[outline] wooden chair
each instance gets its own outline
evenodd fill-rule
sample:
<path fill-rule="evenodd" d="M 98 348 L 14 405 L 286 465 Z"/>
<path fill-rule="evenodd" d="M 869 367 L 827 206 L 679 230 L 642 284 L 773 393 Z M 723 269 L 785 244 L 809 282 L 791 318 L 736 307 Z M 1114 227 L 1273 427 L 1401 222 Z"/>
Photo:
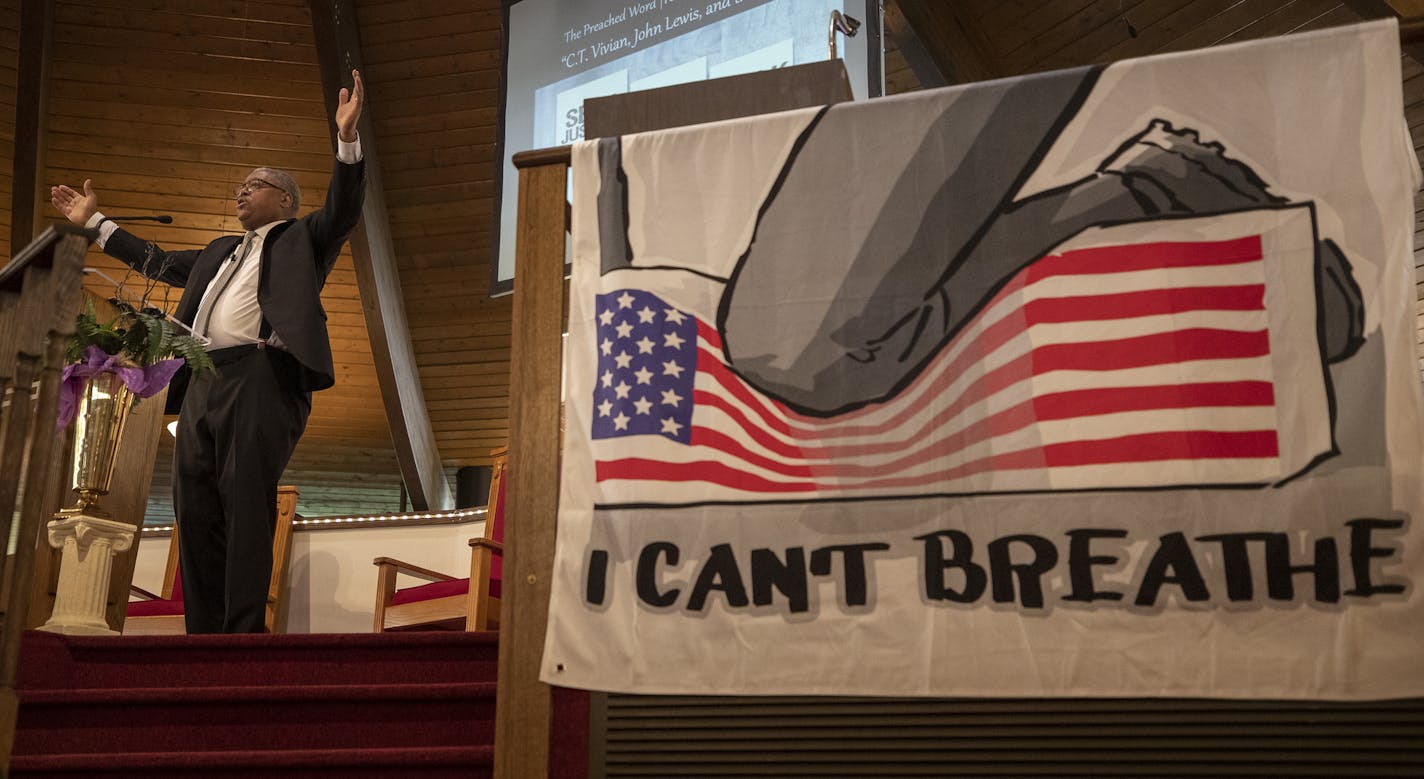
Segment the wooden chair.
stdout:
<path fill-rule="evenodd" d="M 186 633 L 179 567 L 178 530 L 176 524 L 171 539 L 161 596 L 133 586 L 130 591 L 143 599 L 129 602 L 122 634 L 127 635 L 173 635 Z M 266 609 L 265 624 L 267 633 L 285 633 L 287 601 L 287 575 L 292 544 L 293 521 L 300 489 L 294 486 L 280 486 L 277 495 L 277 517 L 273 540 L 273 564 Z"/>
<path fill-rule="evenodd" d="M 386 557 L 376 558 L 373 562 L 378 568 L 377 593 L 374 616 L 374 632 L 400 630 L 490 630 L 498 627 L 500 616 L 507 447 L 495 451 L 484 536 L 470 539 L 471 554 L 470 577 L 462 579 Z M 432 583 L 397 590 L 397 577 L 401 574 L 417 577 Z"/>

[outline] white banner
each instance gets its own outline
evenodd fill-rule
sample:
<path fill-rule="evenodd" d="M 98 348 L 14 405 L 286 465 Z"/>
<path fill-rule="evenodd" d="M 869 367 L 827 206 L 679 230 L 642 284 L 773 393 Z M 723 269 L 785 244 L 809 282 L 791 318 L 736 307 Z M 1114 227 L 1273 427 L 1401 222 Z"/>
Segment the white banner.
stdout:
<path fill-rule="evenodd" d="M 572 287 L 557 558 L 543 679 L 555 685 L 640 693 L 994 696 L 1169 696 L 1358 699 L 1424 695 L 1424 614 L 1416 586 L 1424 543 L 1411 521 L 1424 509 L 1413 265 L 1413 199 L 1419 169 L 1402 118 L 1398 40 L 1393 22 L 576 145 Z"/>

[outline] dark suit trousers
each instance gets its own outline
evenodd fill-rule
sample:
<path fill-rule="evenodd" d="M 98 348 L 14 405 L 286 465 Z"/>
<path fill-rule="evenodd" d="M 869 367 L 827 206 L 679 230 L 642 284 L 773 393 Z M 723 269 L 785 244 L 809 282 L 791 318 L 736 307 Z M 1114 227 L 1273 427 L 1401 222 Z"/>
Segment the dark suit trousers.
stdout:
<path fill-rule="evenodd" d="M 174 495 L 180 543 L 180 562 L 187 633 L 262 633 L 272 565 L 272 545 L 276 516 L 276 490 L 282 473 L 304 429 L 311 406 L 310 393 L 302 390 L 299 364 L 291 355 L 274 348 L 259 349 L 254 345 L 212 351 L 218 374 L 193 380 L 184 399 L 178 425 L 174 467 Z"/>

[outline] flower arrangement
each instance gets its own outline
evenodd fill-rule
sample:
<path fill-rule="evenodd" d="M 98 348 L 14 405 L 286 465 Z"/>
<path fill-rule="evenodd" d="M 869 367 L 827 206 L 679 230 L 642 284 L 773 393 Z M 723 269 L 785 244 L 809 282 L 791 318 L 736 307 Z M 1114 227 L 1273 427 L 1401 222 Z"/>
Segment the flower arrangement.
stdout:
<path fill-rule="evenodd" d="M 214 371 L 213 363 L 201 344 L 191 336 L 179 334 L 177 328 L 156 308 L 135 309 L 125 305 L 114 319 L 106 323 L 100 322 L 91 303 L 76 318 L 76 328 L 67 345 L 66 352 L 67 366 L 63 368 L 58 425 L 62 429 L 72 421 L 77 411 L 79 399 L 88 378 L 107 372 L 115 374 L 122 383 L 140 399 L 150 397 L 165 388 L 185 362 L 195 374 Z"/>

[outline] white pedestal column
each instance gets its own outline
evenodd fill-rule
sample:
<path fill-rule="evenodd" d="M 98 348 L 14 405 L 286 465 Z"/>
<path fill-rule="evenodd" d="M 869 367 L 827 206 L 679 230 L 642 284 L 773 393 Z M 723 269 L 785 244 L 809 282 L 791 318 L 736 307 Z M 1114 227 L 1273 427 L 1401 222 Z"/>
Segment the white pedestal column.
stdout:
<path fill-rule="evenodd" d="M 132 546 L 135 527 L 125 523 L 83 515 L 53 520 L 47 525 L 49 545 L 62 550 L 55 604 L 51 618 L 39 629 L 59 633 L 77 635 L 117 635 L 118 631 L 110 630 L 105 617 L 113 557 Z"/>

